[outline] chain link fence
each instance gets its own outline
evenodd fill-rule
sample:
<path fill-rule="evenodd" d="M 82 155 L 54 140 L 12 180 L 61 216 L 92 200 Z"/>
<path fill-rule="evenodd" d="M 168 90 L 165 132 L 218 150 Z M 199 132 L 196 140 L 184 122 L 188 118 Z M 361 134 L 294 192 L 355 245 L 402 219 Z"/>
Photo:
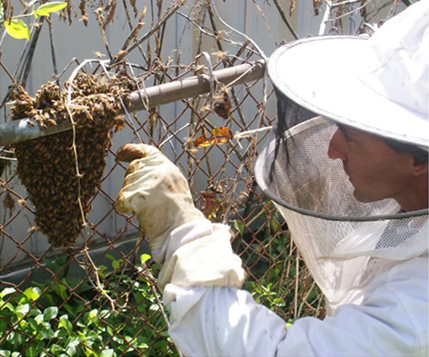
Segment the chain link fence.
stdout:
<path fill-rule="evenodd" d="M 147 256 L 148 252 L 144 237 L 133 217 L 118 215 L 115 211 L 115 191 L 109 187 L 114 179 L 119 184 L 127 168 L 116 161 L 114 150 L 108 149 L 106 166 L 95 196 L 91 198 L 93 207 L 103 206 L 102 212 L 89 212 L 76 244 L 66 249 L 50 246 L 42 253 L 34 247 L 47 239 L 34 225 L 36 210 L 17 175 L 16 162 L 10 160 L 4 165 L 1 181 L 3 210 L 1 229 L 2 250 L 13 254 L 2 254 L 1 269 L 2 281 L 2 311 L 11 318 L 2 320 L 2 345 L 21 346 L 20 340 L 29 341 L 24 350 L 20 351 L 25 356 L 35 351 L 48 353 L 48 347 L 41 350 L 39 342 L 32 344 L 33 331 L 45 330 L 43 338 L 52 341 L 68 338 L 89 355 L 99 355 L 103 351 L 115 351 L 116 355 L 168 355 L 177 353 L 167 335 L 167 321 L 153 277 L 158 269 Z M 150 109 L 146 116 L 138 118 L 131 115 L 126 118 L 124 131 L 132 132 L 135 142 L 149 142 L 161 148 L 182 170 L 189 181 L 197 205 L 210 220 L 231 225 L 233 232 L 232 245 L 242 259 L 249 277 L 244 287 L 254 294 L 255 299 L 271 307 L 286 320 L 309 314 L 322 316 L 321 298 L 301 262 L 284 223 L 272 204 L 258 191 L 253 174 L 253 167 L 260 144 L 266 136 L 267 132 L 249 134 L 238 139 L 233 133 L 241 133 L 272 125 L 275 118 L 264 114 L 261 89 L 256 82 L 222 94 L 222 98 L 214 99 L 213 107 L 219 109 L 223 104 L 222 118 L 210 109 L 211 95 L 184 100 L 179 116 L 173 119 L 165 117 L 160 108 Z M 72 356 L 73 348 L 59 345 L 58 352 L 63 348 Z M 85 336 L 74 335 L 76 328 L 85 330 Z M 6 157 L 12 152 L 6 146 L 0 155 Z M 274 101 L 272 93 L 268 93 L 268 102 Z M 227 130 L 217 135 L 215 131 L 223 128 Z M 252 115 L 243 114 L 244 106 Z M 19 235 L 14 232 L 24 230 L 25 234 Z M 52 315 L 45 313 L 53 309 Z"/>
<path fill-rule="evenodd" d="M 152 262 L 144 237 L 134 217 L 115 213 L 115 200 L 127 167 L 115 159 L 116 148 L 128 142 L 145 142 L 157 146 L 181 168 L 190 185 L 196 206 L 212 221 L 228 224 L 232 229 L 232 248 L 241 257 L 248 276 L 244 288 L 251 292 L 256 301 L 266 305 L 287 321 L 304 316 L 324 317 L 323 298 L 302 262 L 289 234 L 287 226 L 270 201 L 259 192 L 253 174 L 254 163 L 275 119 L 275 96 L 262 70 L 253 77 L 246 76 L 263 57 L 254 42 L 246 36 L 242 42 L 234 42 L 226 32 L 209 1 L 200 1 L 185 9 L 183 0 L 164 5 L 162 1 L 150 2 L 150 29 L 145 36 L 149 39 L 146 44 L 137 34 L 145 15 L 136 1 L 123 1 L 124 9 L 131 27 L 128 42 L 117 54 L 111 54 L 109 63 L 102 60 L 71 65 L 77 71 L 68 76 L 70 85 L 66 85 L 59 73 L 57 100 L 61 99 L 64 107 L 42 105 L 41 97 L 54 96 L 52 88 L 30 101 L 37 115 L 29 121 L 10 121 L 11 106 L 25 100 L 17 85 L 23 78 L 11 84 L 11 91 L 19 93 L 14 97 L 6 96 L 3 105 L 8 128 L 14 125 L 11 142 L 0 148 L 0 311 L 0 356 L 168 356 L 179 355 L 168 335 L 168 311 L 164 311 L 156 284 L 156 277 L 160 267 Z M 201 45 L 193 61 L 184 64 L 178 51 L 174 57 L 162 56 L 163 39 L 167 36 L 166 24 L 177 16 L 187 19 L 186 26 L 192 26 Z M 66 21 L 73 21 L 73 11 L 86 21 L 92 8 L 103 38 L 107 24 L 115 19 L 115 9 L 121 2 L 68 1 L 69 7 L 62 14 Z M 117 106 L 111 117 L 121 116 L 124 121 L 103 129 L 108 139 L 102 146 L 99 140 L 81 148 L 77 139 L 83 131 L 79 116 L 101 118 L 110 106 Z M 68 244 L 63 244 L 61 228 L 52 233 L 37 216 L 45 212 L 42 207 L 60 206 L 55 199 L 61 199 L 67 203 L 56 214 L 67 222 L 71 220 L 73 207 L 78 207 L 79 234 Z M 22 184 L 23 169 L 20 165 L 19 149 L 25 162 L 37 161 L 38 166 L 29 171 L 31 190 Z M 91 183 L 95 188 L 83 203 L 84 177 L 97 170 L 101 175 Z M 182 86 L 171 90 L 161 85 L 179 83 L 190 78 L 196 79 L 190 95 Z M 234 77 L 221 81 L 217 75 L 225 68 L 239 68 L 247 67 Z M 35 129 L 34 139 L 25 142 L 18 138 L 17 123 L 26 126 L 26 133 Z M 205 36 L 211 36 L 216 45 L 216 52 L 206 53 L 202 49 Z M 84 88 L 86 81 L 76 81 L 78 73 L 94 81 L 89 87 L 104 87 L 96 93 Z M 133 48 L 141 52 L 140 66 L 126 59 Z M 54 185 L 46 187 L 47 177 L 55 171 Z M 22 143 L 38 143 L 48 141 L 47 149 Z M 277 15 L 286 16 L 280 4 L 276 1 Z M 158 93 L 163 102 L 156 102 L 148 93 Z M 55 170 L 68 160 L 70 170 Z M 101 152 L 102 160 L 95 160 L 92 151 Z M 82 177 L 83 163 L 88 161 L 88 169 Z M 53 146 L 62 148 L 55 157 L 48 152 L 56 152 Z M 103 102 L 103 95 L 113 97 L 111 102 Z M 106 40 L 106 52 L 113 51 Z M 45 136 L 50 130 L 62 132 Z M 37 205 L 32 198 L 42 196 Z M 67 196 L 70 186 L 75 195 Z M 49 126 L 47 119 L 57 121 Z M 296 2 L 289 1 L 290 10 Z"/>

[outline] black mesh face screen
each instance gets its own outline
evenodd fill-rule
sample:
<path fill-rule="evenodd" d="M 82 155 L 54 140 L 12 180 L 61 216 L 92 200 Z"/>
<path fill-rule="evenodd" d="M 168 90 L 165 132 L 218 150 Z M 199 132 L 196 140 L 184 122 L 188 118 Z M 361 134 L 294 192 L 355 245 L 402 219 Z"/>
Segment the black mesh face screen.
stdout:
<path fill-rule="evenodd" d="M 369 221 L 381 219 L 401 219 L 406 217 L 427 215 L 427 209 L 404 213 L 399 212 L 400 207 L 396 201 L 389 199 L 367 203 L 358 201 L 354 196 L 355 189 L 349 176 L 346 172 L 342 160 L 335 158 L 331 159 L 328 154 L 330 142 L 338 127 L 336 121 L 314 113 L 299 105 L 286 96 L 278 89 L 274 87 L 277 99 L 277 121 L 269 136 L 267 144 L 260 154 L 255 167 L 255 175 L 258 185 L 267 196 L 282 207 L 307 215 L 330 220 L 347 221 Z"/>
<path fill-rule="evenodd" d="M 296 125 L 314 117 L 318 115 L 318 114 L 312 112 L 294 102 L 274 86 L 274 88 L 277 100 L 277 120 L 273 132 L 275 136 L 276 145 L 273 162 L 270 171 L 269 179 L 272 180 L 274 166 L 274 162 L 278 155 L 280 147 L 282 147 L 286 150 L 281 154 L 286 156 L 286 162 L 289 162 L 288 158 L 287 145 L 283 145 L 288 130 Z"/>
<path fill-rule="evenodd" d="M 334 121 L 319 116 L 305 121 L 285 131 L 283 135 L 277 136 L 274 131 L 271 135 L 267 144 L 260 154 L 255 167 L 255 174 L 258 185 L 267 196 L 281 206 L 307 215 L 332 220 L 357 221 L 366 221 L 370 220 L 400 218 L 427 214 L 428 209 L 404 213 L 399 212 L 400 207 L 396 201 L 389 199 L 367 203 L 357 201 L 354 195 L 355 189 L 348 175 L 344 169 L 343 162 L 338 159 L 331 159 L 328 154 L 329 144 L 338 127 Z"/>
<path fill-rule="evenodd" d="M 299 105 L 284 95 L 281 91 L 274 87 L 277 100 L 277 118 L 276 133 L 282 133 L 287 130 L 305 121 L 318 115 L 318 114 L 308 110 L 305 108 Z"/>

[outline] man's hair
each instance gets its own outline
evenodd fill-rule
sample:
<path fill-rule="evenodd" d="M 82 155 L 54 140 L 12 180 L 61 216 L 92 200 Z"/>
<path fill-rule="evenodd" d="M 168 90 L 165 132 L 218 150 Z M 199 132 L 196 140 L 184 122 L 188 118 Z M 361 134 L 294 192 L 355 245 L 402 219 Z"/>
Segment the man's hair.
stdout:
<path fill-rule="evenodd" d="M 411 155 L 417 160 L 422 163 L 427 163 L 428 161 L 428 151 L 425 150 L 415 145 L 409 144 L 404 143 L 389 139 L 384 138 L 384 141 L 390 146 L 394 149 L 399 152 L 403 152 L 407 153 Z"/>

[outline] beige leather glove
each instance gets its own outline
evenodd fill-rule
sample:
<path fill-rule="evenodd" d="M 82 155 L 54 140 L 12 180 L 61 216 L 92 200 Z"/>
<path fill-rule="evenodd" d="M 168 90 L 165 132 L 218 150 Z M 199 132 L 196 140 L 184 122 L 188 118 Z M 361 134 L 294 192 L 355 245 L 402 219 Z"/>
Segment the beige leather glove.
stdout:
<path fill-rule="evenodd" d="M 187 182 L 180 170 L 157 149 L 151 146 L 142 144 L 128 144 L 118 149 L 117 158 L 122 161 L 131 162 L 125 177 L 123 187 L 119 193 L 115 209 L 120 213 L 131 212 L 136 216 L 147 238 L 154 261 L 164 264 L 158 278 L 158 285 L 162 292 L 168 283 L 183 286 L 226 286 L 240 288 L 244 282 L 245 276 L 241 260 L 232 250 L 230 242 L 231 237 L 228 225 L 214 224 L 205 218 L 201 212 L 195 208 Z"/>
<path fill-rule="evenodd" d="M 179 169 L 155 147 L 143 144 L 126 144 L 117 151 L 117 160 L 130 162 L 122 188 L 118 195 L 116 206 L 117 212 L 123 214 L 129 212 L 134 214 L 138 220 L 142 229 L 146 236 L 154 260 L 159 263 L 163 263 L 165 258 L 165 249 L 164 244 L 170 232 L 185 223 L 196 220 L 205 219 L 204 214 L 194 206 L 192 197 L 186 180 Z"/>

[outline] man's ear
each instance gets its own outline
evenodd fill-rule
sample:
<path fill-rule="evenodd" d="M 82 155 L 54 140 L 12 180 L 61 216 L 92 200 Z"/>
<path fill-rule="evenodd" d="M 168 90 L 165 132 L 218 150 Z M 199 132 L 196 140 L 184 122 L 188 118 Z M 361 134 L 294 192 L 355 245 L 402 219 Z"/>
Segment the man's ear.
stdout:
<path fill-rule="evenodd" d="M 414 158 L 414 160 L 412 166 L 412 171 L 414 175 L 415 176 L 419 176 L 423 174 L 427 174 L 428 172 L 428 162 L 423 162 Z"/>

